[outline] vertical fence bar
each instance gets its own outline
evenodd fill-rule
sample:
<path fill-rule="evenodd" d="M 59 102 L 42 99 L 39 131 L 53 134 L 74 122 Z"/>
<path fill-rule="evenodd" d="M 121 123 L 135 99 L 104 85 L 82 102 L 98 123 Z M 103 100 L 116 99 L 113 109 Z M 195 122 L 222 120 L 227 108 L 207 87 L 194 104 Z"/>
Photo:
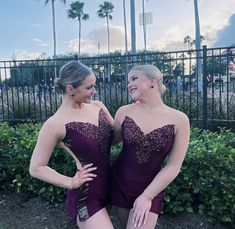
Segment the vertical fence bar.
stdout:
<path fill-rule="evenodd" d="M 2 69 L 0 64 L 0 83 L 1 97 L 1 101 L 2 111 L 0 109 L 0 112 L 3 112 L 2 113 L 0 117 L 0 119 L 4 120 L 5 118 L 5 113 L 4 109 L 5 111 L 4 106 L 4 98 L 3 87 L 4 89 L 3 85 L 2 74 Z"/>
<path fill-rule="evenodd" d="M 190 50 L 174 52 L 157 52 L 132 55 L 118 55 L 83 58 L 78 59 L 97 70 L 99 77 L 97 88 L 98 92 L 96 98 L 102 101 L 114 112 L 120 106 L 130 102 L 129 100 L 127 86 L 127 75 L 130 68 L 135 65 L 147 63 L 160 67 L 164 75 L 167 80 L 166 85 L 170 90 L 166 94 L 164 99 L 168 105 L 186 112 L 193 123 L 205 129 L 212 127 L 213 122 L 218 122 L 224 126 L 231 127 L 230 123 L 234 123 L 234 107 L 230 95 L 234 90 L 233 78 L 230 79 L 230 72 L 229 68 L 230 54 L 226 55 L 220 51 L 231 49 L 231 47 L 215 48 L 208 48 L 206 46 L 202 48 L 203 55 L 202 59 L 203 63 L 203 89 L 202 93 L 198 92 L 198 73 L 194 70 L 196 58 L 195 50 Z M 48 60 L 7 61 L 0 61 L 1 65 L 0 92 L 0 115 L 1 121 L 26 121 L 30 119 L 33 121 L 43 121 L 57 109 L 57 104 L 61 103 L 57 96 L 51 83 L 55 76 L 55 67 L 58 71 L 61 65 L 71 60 L 71 58 L 66 59 Z M 173 91 L 170 85 L 177 76 L 181 77 L 183 85 Z M 219 82 L 225 78 L 224 68 L 227 67 L 227 84 Z M 20 110 L 25 117 L 18 118 L 18 113 Z M 187 73 L 183 70 L 185 66 Z M 209 80 L 211 85 L 207 85 Z M 174 71 L 176 65 L 178 68 Z M 31 108 L 34 110 L 28 112 Z"/>
<path fill-rule="evenodd" d="M 207 46 L 204 45 L 203 48 L 203 129 L 205 129 L 206 130 L 208 126 L 208 121 L 207 104 Z"/>

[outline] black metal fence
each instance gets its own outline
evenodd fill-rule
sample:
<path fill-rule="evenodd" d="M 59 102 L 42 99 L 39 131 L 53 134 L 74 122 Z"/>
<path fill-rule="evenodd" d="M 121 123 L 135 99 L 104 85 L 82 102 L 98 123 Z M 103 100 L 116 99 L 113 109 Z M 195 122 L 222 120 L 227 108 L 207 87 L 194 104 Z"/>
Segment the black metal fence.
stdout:
<path fill-rule="evenodd" d="M 189 50 L 173 52 L 146 52 L 135 55 L 122 55 L 117 53 L 106 56 L 79 58 L 80 61 L 92 68 L 97 78 L 97 93 L 95 98 L 104 102 L 113 115 L 120 106 L 131 102 L 127 90 L 127 75 L 129 71 L 134 65 L 145 64 L 152 64 L 158 67 L 162 71 L 167 91 L 163 98 L 165 102 L 170 106 L 185 112 L 189 117 L 193 126 L 208 129 L 214 129 L 221 125 L 235 130 L 235 47 L 207 48 L 205 45 L 202 50 Z M 14 123 L 30 121 L 37 122 L 43 122 L 56 111 L 61 102 L 61 98 L 56 94 L 53 83 L 59 72 L 60 67 L 67 62 L 79 59 L 75 56 L 74 58 L 66 59 L 55 59 L 12 61 L 0 61 L 0 123 L 5 121 Z"/>

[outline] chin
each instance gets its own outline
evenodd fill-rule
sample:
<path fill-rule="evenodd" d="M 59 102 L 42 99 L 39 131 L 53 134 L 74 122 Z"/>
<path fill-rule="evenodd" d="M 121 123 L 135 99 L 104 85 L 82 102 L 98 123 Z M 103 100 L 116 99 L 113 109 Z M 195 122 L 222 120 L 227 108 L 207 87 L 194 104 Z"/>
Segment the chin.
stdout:
<path fill-rule="evenodd" d="M 133 94 L 132 96 L 131 94 L 131 98 L 133 101 L 137 101 L 138 99 L 138 95 Z"/>
<path fill-rule="evenodd" d="M 89 99 L 86 99 L 85 103 L 91 103 L 92 102 L 92 98 L 87 98 Z"/>
<path fill-rule="evenodd" d="M 84 103 L 89 104 L 91 103 L 91 100 L 85 100 Z"/>

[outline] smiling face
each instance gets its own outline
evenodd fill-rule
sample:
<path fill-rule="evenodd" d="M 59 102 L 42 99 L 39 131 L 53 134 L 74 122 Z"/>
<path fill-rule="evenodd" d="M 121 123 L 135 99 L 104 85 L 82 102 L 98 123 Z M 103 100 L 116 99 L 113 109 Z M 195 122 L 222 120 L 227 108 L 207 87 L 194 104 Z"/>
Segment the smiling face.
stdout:
<path fill-rule="evenodd" d="M 149 91 L 153 83 L 153 79 L 149 78 L 148 78 L 144 75 L 142 71 L 134 70 L 132 70 L 128 75 L 128 90 L 130 94 L 130 95 L 134 101 L 140 100 L 144 97 L 146 96 L 146 95 Z"/>
<path fill-rule="evenodd" d="M 82 83 L 81 85 L 76 88 L 72 88 L 71 93 L 74 95 L 70 97 L 76 102 L 81 103 L 90 103 L 92 99 L 92 98 L 96 92 L 95 84 L 96 82 L 96 77 L 93 75 L 95 74 L 89 74 Z M 70 85 L 69 85 L 69 86 L 73 87 Z"/>

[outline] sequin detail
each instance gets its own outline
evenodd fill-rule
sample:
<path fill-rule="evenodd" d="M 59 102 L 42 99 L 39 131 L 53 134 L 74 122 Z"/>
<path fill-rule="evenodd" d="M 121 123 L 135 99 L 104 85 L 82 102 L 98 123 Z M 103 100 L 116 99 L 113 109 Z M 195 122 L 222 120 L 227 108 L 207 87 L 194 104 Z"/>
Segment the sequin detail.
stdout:
<path fill-rule="evenodd" d="M 151 154 L 151 152 L 158 152 L 165 147 L 172 138 L 172 135 L 174 135 L 174 125 L 166 125 L 162 127 L 153 130 L 147 134 L 144 134 L 140 128 L 133 119 L 127 116 L 126 116 L 124 120 L 122 125 L 125 125 L 123 133 L 125 139 L 128 144 L 131 144 L 136 146 L 136 155 L 135 155 L 138 163 L 141 164 L 147 163 L 150 158 Z"/>
<path fill-rule="evenodd" d="M 81 122 L 77 121 L 66 123 L 66 132 L 69 132 L 69 130 L 73 130 L 82 135 L 88 138 L 98 144 L 98 150 L 106 155 L 105 157 L 109 157 L 111 138 L 112 137 L 113 129 L 107 118 L 107 114 L 101 108 L 98 115 L 98 127 L 94 124 L 86 122 Z M 77 189 L 79 198 L 77 200 L 77 210 L 78 216 L 80 221 L 84 221 L 90 217 L 87 205 L 88 201 L 88 197 L 90 189 L 90 182 L 85 182 L 81 187 Z M 79 151 L 77 147 L 76 152 L 72 152 L 79 158 L 79 160 L 83 166 L 89 163 L 85 157 L 84 153 Z M 63 141 L 65 145 L 71 149 L 74 144 L 74 139 L 71 139 L 70 135 L 66 135 L 65 139 Z"/>
<path fill-rule="evenodd" d="M 80 221 L 84 221 L 89 218 L 89 215 L 88 211 L 87 206 L 82 206 L 84 207 L 79 208 L 78 213 L 79 219 Z"/>
<path fill-rule="evenodd" d="M 86 122 L 80 122 L 76 121 L 68 123 L 66 124 L 66 128 L 75 130 L 79 133 L 91 139 L 95 142 L 98 142 L 102 153 L 108 152 L 109 147 L 109 143 L 111 136 L 112 131 L 113 129 L 110 123 L 108 122 L 106 114 L 103 110 L 104 109 L 100 109 L 99 114 L 99 122 L 98 127 L 94 124 Z M 68 146 L 70 145 L 68 141 L 66 141 L 65 143 L 67 147 Z"/>

